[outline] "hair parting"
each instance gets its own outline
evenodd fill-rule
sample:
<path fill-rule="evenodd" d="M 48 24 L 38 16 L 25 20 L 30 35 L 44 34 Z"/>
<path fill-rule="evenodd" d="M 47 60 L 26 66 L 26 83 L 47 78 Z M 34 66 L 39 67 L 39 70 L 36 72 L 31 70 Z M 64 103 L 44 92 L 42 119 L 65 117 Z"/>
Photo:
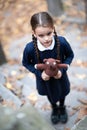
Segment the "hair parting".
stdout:
<path fill-rule="evenodd" d="M 35 29 L 39 26 L 48 26 L 53 28 L 53 20 L 51 16 L 46 12 L 41 12 L 34 14 L 31 18 L 30 23 L 33 31 L 35 31 Z"/>
<path fill-rule="evenodd" d="M 39 24 L 42 25 L 41 14 L 39 12 Z"/>

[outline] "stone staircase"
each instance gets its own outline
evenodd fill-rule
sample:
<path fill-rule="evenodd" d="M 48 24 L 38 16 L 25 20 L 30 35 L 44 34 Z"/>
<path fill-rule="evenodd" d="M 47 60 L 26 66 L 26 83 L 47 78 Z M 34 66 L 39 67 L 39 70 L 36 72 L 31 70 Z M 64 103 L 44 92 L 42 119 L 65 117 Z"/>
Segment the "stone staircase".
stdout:
<path fill-rule="evenodd" d="M 77 119 L 77 110 L 76 113 L 72 116 L 69 115 L 72 113 L 72 108 L 81 105 L 78 101 L 78 98 L 85 99 L 87 99 L 87 93 L 83 91 L 78 91 L 79 87 L 81 86 L 87 89 L 87 69 L 86 67 L 76 66 L 72 65 L 69 69 L 68 73 L 70 77 L 71 84 L 76 87 L 72 89 L 70 94 L 68 95 L 66 99 L 66 103 L 68 111 L 69 117 L 69 121 L 65 124 L 63 125 L 59 123 L 56 125 L 51 124 L 50 118 L 51 110 L 50 106 L 46 98 L 46 97 L 39 96 L 36 91 L 35 82 L 35 77 L 34 77 L 28 72 L 29 73 L 25 73 L 25 71 L 21 71 L 21 69 L 19 69 L 23 66 L 19 63 L 16 63 L 11 65 L 7 64 L 0 66 L 0 95 L 2 98 L 0 101 L 3 99 L 3 100 L 8 101 L 8 107 L 10 106 L 12 107 L 13 105 L 13 109 L 19 109 L 20 112 L 21 110 L 21 106 L 23 105 L 23 100 L 25 100 L 25 102 L 24 104 L 28 104 L 30 100 L 31 101 L 36 109 L 40 112 L 40 115 L 44 117 L 44 119 L 49 124 L 54 127 L 55 130 L 65 130 L 69 129 L 74 130 L 86 130 L 87 126 L 87 117 L 83 118 L 79 123 L 75 124 L 75 120 Z M 86 54 L 87 52 L 87 47 L 81 48 L 82 39 L 83 41 L 87 39 L 87 37 L 86 37 L 79 39 L 78 38 L 80 32 L 78 31 L 80 30 L 69 31 L 68 29 L 69 33 L 68 32 L 66 36 L 69 40 L 70 38 L 70 42 L 75 52 L 75 56 L 74 63 L 78 61 L 86 62 L 87 60 Z M 15 59 L 20 61 L 21 55 L 23 51 L 23 49 L 25 45 L 30 38 L 28 36 L 24 38 L 18 41 L 17 40 L 15 44 L 14 42 L 9 50 L 9 53 L 12 54 L 10 57 L 12 60 Z M 20 97 L 18 96 L 7 88 L 5 87 L 6 79 L 6 78 L 10 76 L 13 78 L 13 82 L 15 76 L 15 86 L 20 90 L 22 85 L 22 97 Z M 24 78 L 20 78 L 21 74 L 26 74 L 22 77 Z M 2 118 L 3 120 L 3 115 L 1 115 L 1 117 L 0 122 Z M 11 130 L 9 129 L 0 129 L 1 130 Z M 16 49 L 20 46 L 22 47 L 20 49 Z M 28 96 L 31 95 L 31 98 L 28 99 Z M 2 104 L 4 106 L 6 106 L 5 102 L 4 105 Z M 17 79 L 18 75 L 20 77 Z M 11 51 L 14 49 L 14 52 Z M 12 112 L 13 114 L 14 116 L 14 112 Z M 11 129 L 14 130 L 16 129 Z M 19 54 L 19 58 L 18 56 Z M 27 107 L 26 109 L 28 109 Z M 20 130 L 22 130 L 21 128 Z M 32 100 L 33 99 L 35 100 Z M 14 104 L 11 104 L 12 103 Z M 85 129 L 82 129 L 83 128 Z"/>

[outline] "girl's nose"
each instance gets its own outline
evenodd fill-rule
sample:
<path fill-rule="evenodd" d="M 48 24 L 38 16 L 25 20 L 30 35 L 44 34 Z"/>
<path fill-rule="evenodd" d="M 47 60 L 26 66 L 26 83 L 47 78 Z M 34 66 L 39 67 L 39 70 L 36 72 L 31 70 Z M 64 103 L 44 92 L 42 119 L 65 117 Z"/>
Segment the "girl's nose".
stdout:
<path fill-rule="evenodd" d="M 49 38 L 47 37 L 49 36 L 46 36 L 44 38 L 46 42 Z"/>

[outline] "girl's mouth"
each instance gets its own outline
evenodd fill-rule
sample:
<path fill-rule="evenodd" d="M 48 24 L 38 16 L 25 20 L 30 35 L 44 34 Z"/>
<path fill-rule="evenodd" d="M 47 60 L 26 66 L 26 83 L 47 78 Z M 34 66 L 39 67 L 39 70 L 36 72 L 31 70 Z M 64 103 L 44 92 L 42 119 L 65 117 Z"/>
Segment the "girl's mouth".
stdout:
<path fill-rule="evenodd" d="M 49 44 L 51 42 L 44 42 L 44 44 Z"/>

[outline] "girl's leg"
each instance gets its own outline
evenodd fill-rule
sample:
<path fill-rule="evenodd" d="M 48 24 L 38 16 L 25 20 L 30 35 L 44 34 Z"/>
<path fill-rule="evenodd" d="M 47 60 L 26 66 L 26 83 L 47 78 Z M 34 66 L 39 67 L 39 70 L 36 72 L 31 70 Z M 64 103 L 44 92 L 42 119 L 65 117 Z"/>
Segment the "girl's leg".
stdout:
<path fill-rule="evenodd" d="M 66 123 L 68 119 L 68 116 L 65 105 L 64 106 L 65 102 L 65 98 L 61 99 L 59 102 L 59 106 L 60 116 L 60 120 L 62 123 Z"/>
<path fill-rule="evenodd" d="M 60 98 L 59 105 L 60 106 L 64 106 L 65 102 L 65 98 L 61 99 Z"/>
<path fill-rule="evenodd" d="M 57 104 L 52 102 L 49 96 L 47 96 L 48 99 L 52 107 L 53 108 L 57 107 Z"/>
<path fill-rule="evenodd" d="M 53 124 L 57 124 L 59 121 L 59 119 L 58 108 L 57 104 L 52 102 L 49 96 L 47 96 L 52 108 L 51 120 Z"/>

